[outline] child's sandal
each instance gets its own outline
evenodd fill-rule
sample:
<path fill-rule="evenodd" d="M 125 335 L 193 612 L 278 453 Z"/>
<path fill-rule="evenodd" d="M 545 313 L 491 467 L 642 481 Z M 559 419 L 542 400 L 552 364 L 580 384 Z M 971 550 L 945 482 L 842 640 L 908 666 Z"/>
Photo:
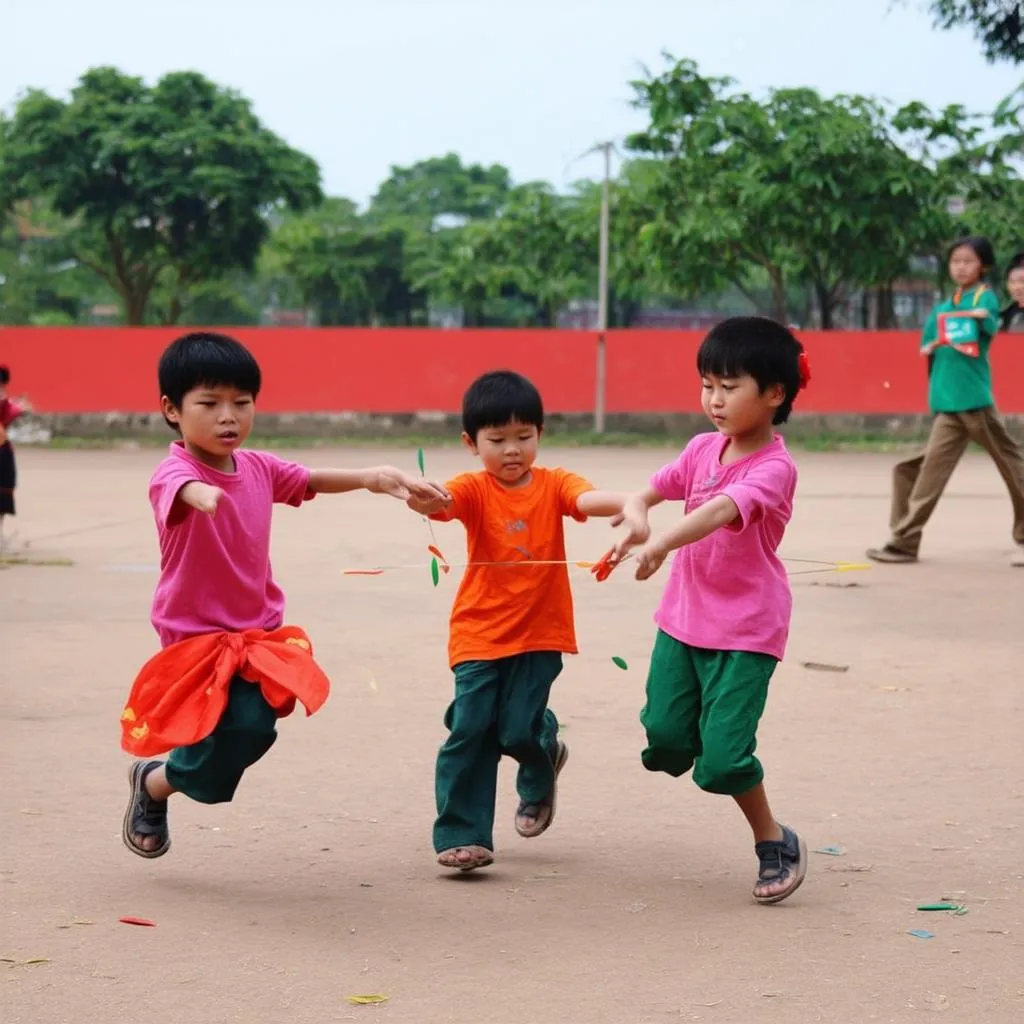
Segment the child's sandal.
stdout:
<path fill-rule="evenodd" d="M 808 854 L 805 842 L 788 827 L 782 826 L 783 841 L 761 841 L 754 846 L 760 865 L 758 880 L 753 892 L 754 899 L 761 904 L 776 904 L 788 898 L 802 885 L 806 874 Z M 784 883 L 786 888 L 768 897 L 759 895 L 757 891 L 762 885 Z"/>
<path fill-rule="evenodd" d="M 481 846 L 474 845 L 466 847 L 454 847 L 439 853 L 437 859 L 440 866 L 453 870 L 468 872 L 493 864 L 494 858 L 492 852 Z M 460 859 L 459 854 L 464 852 L 469 855 L 467 859 Z"/>
<path fill-rule="evenodd" d="M 134 854 L 147 859 L 155 859 L 167 853 L 171 845 L 167 815 L 167 801 L 155 801 L 146 790 L 145 781 L 149 774 L 162 765 L 160 761 L 135 761 L 129 769 L 130 796 L 123 822 L 122 838 L 125 844 Z M 145 837 L 156 836 L 158 841 L 154 849 L 149 849 L 139 844 L 136 837 Z"/>
<path fill-rule="evenodd" d="M 567 745 L 559 739 L 557 745 L 554 760 L 554 781 L 550 792 L 544 800 L 538 803 L 520 802 L 516 810 L 515 821 L 516 832 L 523 838 L 534 838 L 544 833 L 553 823 L 555 815 L 557 795 L 558 777 L 568 758 L 569 751 Z M 534 818 L 535 825 L 530 826 L 522 826 L 519 820 L 524 817 Z"/>

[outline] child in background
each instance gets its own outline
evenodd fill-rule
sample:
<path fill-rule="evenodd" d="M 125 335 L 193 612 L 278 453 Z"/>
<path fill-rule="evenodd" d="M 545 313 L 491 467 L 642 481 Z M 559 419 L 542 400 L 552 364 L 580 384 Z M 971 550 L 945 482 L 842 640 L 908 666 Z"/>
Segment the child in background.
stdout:
<path fill-rule="evenodd" d="M 923 532 L 951 476 L 971 441 L 978 443 L 991 456 L 1010 493 L 1013 510 L 1012 534 L 1016 547 L 1010 564 L 1024 567 L 1024 459 L 995 407 L 988 351 L 1001 322 L 997 297 L 983 280 L 995 264 L 995 255 L 989 239 L 979 236 L 960 239 L 949 250 L 949 275 L 957 286 L 953 295 L 936 306 L 923 329 L 921 353 L 932 361 L 929 377 L 929 405 L 935 419 L 924 451 L 899 461 L 894 468 L 890 522 L 891 536 L 884 546 L 867 550 L 868 558 L 881 563 L 916 563 Z"/>
<path fill-rule="evenodd" d="M 568 757 L 568 746 L 558 738 L 558 721 L 548 706 L 550 688 L 562 669 L 563 653 L 577 653 L 570 583 L 565 558 L 564 517 L 613 516 L 622 510 L 623 496 L 597 491 L 587 480 L 562 469 L 543 468 L 535 464 L 544 423 L 543 400 L 533 384 L 516 373 L 501 371 L 480 376 L 464 394 L 462 416 L 464 444 L 483 461 L 483 471 L 462 474 L 446 484 L 452 503 L 445 509 L 441 500 L 410 500 L 409 507 L 438 521 L 460 520 L 466 528 L 469 563 L 499 563 L 467 568 L 452 608 L 448 651 L 456 692 L 444 718 L 449 734 L 435 762 L 437 817 L 432 835 L 440 866 L 465 872 L 493 864 L 493 833 L 498 765 L 503 753 L 519 762 L 514 828 L 524 839 L 540 836 L 554 822 L 558 777 Z"/>
<path fill-rule="evenodd" d="M 792 895 L 803 882 L 807 867 L 807 847 L 794 831 L 776 820 L 765 793 L 763 767 L 755 755 L 757 728 L 765 706 L 770 679 L 786 648 L 793 603 L 787 573 L 777 553 L 792 512 L 798 470 L 773 426 L 787 422 L 796 395 L 810 378 L 803 347 L 786 328 L 766 318 L 742 317 L 721 322 L 707 335 L 696 356 L 704 410 L 716 431 L 695 436 L 676 460 L 655 472 L 647 490 L 628 499 L 622 517 L 629 533 L 616 545 L 611 560 L 618 563 L 636 544 L 636 579 L 648 580 L 674 550 L 672 568 L 655 620 L 658 625 L 641 717 L 648 743 L 641 757 L 645 768 L 678 777 L 693 769 L 693 781 L 705 792 L 732 796 L 752 829 L 760 871 L 752 894 L 759 904 L 777 903 Z M 681 522 L 661 536 L 650 540 L 649 509 L 666 500 L 686 503 Z"/>
<path fill-rule="evenodd" d="M 230 801 L 246 769 L 260 759 L 276 740 L 276 719 L 290 713 L 298 699 L 311 715 L 326 699 L 329 683 L 313 660 L 310 642 L 301 629 L 283 626 L 284 595 L 273 580 L 269 555 L 273 503 L 297 506 L 321 493 L 340 493 L 363 489 L 405 500 L 414 498 L 444 507 L 449 500 L 444 489 L 386 465 L 360 470 L 310 469 L 268 453 L 242 449 L 253 426 L 261 372 L 251 353 L 233 338 L 205 332 L 185 335 L 172 343 L 162 356 L 158 372 L 162 411 L 169 425 L 181 435 L 151 477 L 149 492 L 160 542 L 161 564 L 151 617 L 163 649 L 139 674 L 122 716 L 122 746 L 140 756 L 171 750 L 166 760 L 137 760 L 129 768 L 130 795 L 123 823 L 123 840 L 131 851 L 146 859 L 162 856 L 170 847 L 166 800 L 176 792 L 206 804 Z"/>
<path fill-rule="evenodd" d="M 1002 311 L 1000 320 L 1001 330 L 1011 333 L 1024 333 L 1024 251 L 1015 254 L 1011 259 L 1007 271 L 1007 289 L 1012 302 Z"/>
<path fill-rule="evenodd" d="M 19 402 L 7 395 L 11 377 L 8 366 L 0 366 L 0 557 L 4 552 L 5 545 L 4 528 L 4 519 L 8 516 L 15 517 L 15 492 L 17 481 L 16 464 L 13 446 L 8 437 L 8 429 L 17 419 L 30 410 L 30 405 L 25 399 Z"/>

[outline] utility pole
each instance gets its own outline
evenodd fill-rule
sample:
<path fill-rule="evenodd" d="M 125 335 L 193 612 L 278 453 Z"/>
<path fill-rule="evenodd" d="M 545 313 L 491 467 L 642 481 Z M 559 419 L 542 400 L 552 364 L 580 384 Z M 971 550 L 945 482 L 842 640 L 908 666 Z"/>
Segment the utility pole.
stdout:
<path fill-rule="evenodd" d="M 606 335 L 608 324 L 608 304 L 609 222 L 610 218 L 609 195 L 613 142 L 600 143 L 594 148 L 604 153 L 604 171 L 600 217 L 598 320 L 594 429 L 597 434 L 605 433 L 606 407 Z"/>

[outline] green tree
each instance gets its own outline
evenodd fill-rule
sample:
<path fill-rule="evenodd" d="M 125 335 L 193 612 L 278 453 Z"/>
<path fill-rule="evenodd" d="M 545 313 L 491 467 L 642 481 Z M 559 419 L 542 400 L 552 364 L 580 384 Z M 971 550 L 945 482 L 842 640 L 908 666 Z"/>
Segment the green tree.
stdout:
<path fill-rule="evenodd" d="M 405 255 L 406 233 L 399 224 L 372 220 L 360 216 L 354 204 L 347 199 L 331 198 L 315 210 L 286 218 L 275 231 L 270 247 L 278 256 L 282 270 L 296 282 L 306 305 L 314 308 L 320 325 L 354 325 L 409 324 L 416 299 L 406 281 Z"/>
<path fill-rule="evenodd" d="M 393 166 L 389 177 L 381 185 L 371 204 L 370 212 L 372 216 L 390 219 L 408 219 L 429 230 L 439 218 L 446 217 L 472 220 L 492 218 L 504 201 L 511 187 L 509 171 L 503 166 L 464 165 L 458 155 L 450 153 L 445 156 L 427 159 L 406 167 Z"/>
<path fill-rule="evenodd" d="M 594 292 L 589 280 L 596 277 L 597 248 L 592 245 L 581 214 L 581 196 L 559 194 L 543 181 L 513 187 L 493 218 L 472 220 L 465 224 L 437 229 L 419 238 L 411 263 L 413 285 L 428 291 L 433 299 L 461 306 L 466 326 L 481 326 L 494 318 L 553 327 L 562 308 L 573 298 Z"/>
<path fill-rule="evenodd" d="M 559 312 L 569 300 L 594 292 L 589 282 L 596 277 L 597 250 L 587 235 L 576 230 L 580 222 L 580 197 L 557 194 L 548 183 L 535 182 L 518 186 L 511 191 L 499 215 L 488 224 L 493 236 L 495 276 L 505 294 L 514 293 L 528 299 L 536 309 L 535 322 L 542 326 L 555 326 Z"/>
<path fill-rule="evenodd" d="M 42 202 L 21 201 L 12 204 L 6 214 L 0 213 L 0 324 L 71 325 L 81 320 L 90 304 L 98 299 L 109 300 L 101 284 L 77 263 L 64 240 L 65 224 Z"/>
<path fill-rule="evenodd" d="M 937 27 L 947 29 L 963 26 L 973 29 L 975 36 L 982 45 L 985 56 L 991 62 L 1005 60 L 1015 63 L 1024 63 L 1024 3 L 1019 0 L 930 0 L 930 9 Z"/>
<path fill-rule="evenodd" d="M 908 104 L 893 118 L 908 150 L 929 169 L 935 182 L 933 215 L 942 226 L 932 250 L 937 256 L 954 235 L 972 233 L 988 235 L 1003 259 L 1024 244 L 1024 178 L 1020 172 L 1024 156 L 1024 86 L 1000 104 L 992 114 L 975 114 L 956 104 L 935 112 L 921 103 Z"/>
<path fill-rule="evenodd" d="M 463 326 L 480 327 L 488 323 L 488 306 L 508 287 L 508 277 L 501 263 L 501 254 L 492 222 L 481 220 L 414 235 L 410 243 L 408 274 L 412 287 L 429 295 L 432 304 L 457 306 L 462 310 Z"/>
<path fill-rule="evenodd" d="M 702 77 L 693 61 L 668 59 L 668 70 L 634 83 L 636 105 L 648 113 L 651 125 L 628 140 L 632 149 L 663 161 L 665 171 L 653 189 L 652 218 L 642 232 L 662 275 L 683 292 L 712 291 L 727 281 L 751 296 L 755 272 L 767 276 L 771 294 L 770 313 L 780 321 L 788 320 L 789 282 L 805 282 L 814 289 L 822 328 L 831 328 L 835 308 L 846 286 L 890 279 L 904 267 L 937 228 L 929 210 L 933 209 L 935 183 L 928 169 L 901 150 L 880 104 L 860 96 L 824 98 L 811 89 L 772 90 L 762 101 L 735 89 L 732 79 Z"/>
<path fill-rule="evenodd" d="M 320 201 L 319 171 L 312 159 L 288 146 L 257 119 L 247 100 L 191 71 L 168 74 L 152 87 L 111 67 L 87 71 L 66 102 L 32 90 L 18 103 L 13 118 L 4 126 L 2 189 L 9 200 L 44 195 L 72 226 L 65 238 L 80 264 L 90 268 L 119 295 L 129 324 L 145 323 L 153 296 L 160 290 L 165 300 L 158 319 L 171 324 L 180 317 L 192 288 L 238 269 L 251 271 L 269 231 L 267 213 L 277 208 L 303 209 Z"/>
<path fill-rule="evenodd" d="M 451 153 L 405 166 L 394 166 L 374 197 L 366 216 L 367 221 L 389 231 L 402 231 L 405 268 L 403 278 L 407 294 L 407 319 L 413 320 L 430 304 L 454 304 L 462 307 L 467 325 L 482 324 L 487 318 L 488 301 L 501 292 L 499 286 L 489 278 L 486 285 L 475 279 L 490 272 L 462 264 L 466 254 L 482 245 L 487 232 L 474 229 L 463 232 L 475 224 L 491 220 L 505 202 L 511 188 L 509 171 L 501 165 L 464 164 L 458 155 Z"/>
<path fill-rule="evenodd" d="M 652 262 L 644 237 L 644 228 L 655 221 L 658 189 L 666 169 L 661 161 L 636 159 L 625 162 L 617 177 L 609 183 L 609 322 L 611 326 L 629 327 L 644 302 L 671 288 L 671 284 Z M 580 263 L 590 268 L 589 272 L 581 275 L 587 284 L 587 294 L 596 296 L 598 287 L 597 264 L 599 256 L 602 186 L 600 182 L 584 181 L 573 186 L 577 200 L 570 209 L 571 237 L 585 246 L 579 255 Z"/>

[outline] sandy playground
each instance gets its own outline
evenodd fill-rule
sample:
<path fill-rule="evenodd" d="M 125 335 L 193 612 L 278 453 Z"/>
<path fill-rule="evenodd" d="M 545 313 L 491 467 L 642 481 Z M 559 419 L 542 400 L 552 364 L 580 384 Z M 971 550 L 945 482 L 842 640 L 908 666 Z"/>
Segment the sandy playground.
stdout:
<path fill-rule="evenodd" d="M 641 586 L 622 570 L 602 585 L 573 570 L 582 655 L 569 660 L 552 698 L 572 750 L 553 830 L 535 841 L 516 838 L 511 765 L 502 767 L 496 866 L 471 877 L 445 877 L 431 853 L 432 765 L 450 692 L 444 633 L 455 580 L 430 586 L 426 527 L 396 501 L 367 495 L 332 498 L 276 514 L 274 565 L 289 597 L 289 620 L 306 627 L 335 690 L 319 716 L 284 721 L 280 742 L 227 807 L 172 806 L 173 851 L 163 860 L 145 863 L 120 845 L 127 758 L 118 748 L 118 716 L 134 673 L 156 646 L 147 618 L 157 555 L 145 484 L 160 452 L 60 452 L 22 449 L 17 527 L 35 559 L 69 559 L 72 566 L 16 566 L 0 573 L 0 1014 L 5 1024 L 257 1024 L 386 1021 L 392 1024 L 659 1024 L 674 1021 L 861 1024 L 939 1019 L 975 1024 L 1024 1021 L 1024 698 L 1020 612 L 1024 572 L 1008 568 L 1010 508 L 994 468 L 980 455 L 961 466 L 927 536 L 922 564 L 845 574 L 793 576 L 796 610 L 788 659 L 776 676 L 760 741 L 776 811 L 816 848 L 805 887 L 789 904 L 765 909 L 749 900 L 756 867 L 746 826 L 729 802 L 641 769 L 638 719 L 655 605 L 663 578 Z M 802 473 L 797 511 L 783 551 L 792 558 L 861 561 L 863 548 L 885 538 L 891 456 L 797 454 Z M 545 461 L 570 466 L 609 488 L 636 488 L 670 451 L 549 450 Z M 312 464 L 415 463 L 414 452 L 357 450 L 299 453 Z M 607 546 L 608 526 L 599 521 L 568 527 L 570 558 L 596 558 Z M 462 452 L 427 451 L 427 473 L 443 479 L 470 464 Z M 422 562 L 423 569 L 346 579 L 344 566 Z M 461 527 L 438 527 L 439 543 L 452 562 L 463 556 Z M 915 909 L 943 898 L 968 909 L 960 915 Z M 155 929 L 118 923 L 125 914 L 149 918 Z M 349 996 L 388 996 L 380 1005 L 352 1005 Z M 668 523 L 678 510 L 662 505 L 655 522 Z"/>

